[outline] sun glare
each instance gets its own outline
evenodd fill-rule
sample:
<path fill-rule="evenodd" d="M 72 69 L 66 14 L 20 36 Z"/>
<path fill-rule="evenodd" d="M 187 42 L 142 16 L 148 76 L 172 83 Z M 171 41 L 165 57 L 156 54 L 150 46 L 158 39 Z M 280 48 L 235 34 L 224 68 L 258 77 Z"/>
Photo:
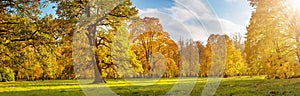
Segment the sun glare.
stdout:
<path fill-rule="evenodd" d="M 295 9 L 293 10 L 300 12 L 300 0 L 290 0 L 291 5 L 289 5 L 293 8 Z"/>

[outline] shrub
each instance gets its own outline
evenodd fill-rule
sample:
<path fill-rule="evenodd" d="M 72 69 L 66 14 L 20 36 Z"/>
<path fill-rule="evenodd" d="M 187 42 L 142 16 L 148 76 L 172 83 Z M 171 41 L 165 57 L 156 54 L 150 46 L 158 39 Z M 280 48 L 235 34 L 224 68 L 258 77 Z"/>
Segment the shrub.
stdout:
<path fill-rule="evenodd" d="M 0 73 L 0 83 L 2 80 L 2 75 Z"/>
<path fill-rule="evenodd" d="M 5 68 L 0 68 L 0 76 L 1 80 L 0 81 L 5 82 L 10 81 L 14 81 L 15 77 L 14 79 L 14 73 L 12 69 L 7 67 L 3 67 Z"/>

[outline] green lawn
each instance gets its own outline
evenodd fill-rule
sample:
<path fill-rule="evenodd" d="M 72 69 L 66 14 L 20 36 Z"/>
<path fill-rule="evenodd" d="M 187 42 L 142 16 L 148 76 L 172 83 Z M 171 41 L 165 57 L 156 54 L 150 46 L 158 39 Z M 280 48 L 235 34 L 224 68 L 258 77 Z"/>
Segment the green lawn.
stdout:
<path fill-rule="evenodd" d="M 226 78 L 221 80 L 222 81 L 215 95 L 226 96 L 234 95 L 243 96 L 251 96 L 256 95 L 254 96 L 277 95 L 300 95 L 300 79 L 273 80 L 267 80 L 260 78 Z M 45 81 L 20 81 L 12 82 L 0 83 L 0 96 L 83 96 L 85 95 L 81 88 L 82 87 L 86 89 L 90 89 L 101 88 L 106 85 L 100 84 L 84 84 L 80 87 L 77 80 L 47 80 Z M 150 86 L 150 82 L 147 86 L 134 85 L 130 84 L 123 80 L 108 79 L 107 86 L 119 95 L 124 96 L 144 96 L 163 95 L 171 89 L 178 79 L 162 79 L 155 84 Z M 198 96 L 200 95 L 205 84 L 207 79 L 205 78 L 198 78 L 197 82 L 190 95 L 194 96 Z M 188 84 L 193 79 L 189 78 L 184 78 L 182 83 Z M 145 80 L 152 80 L 150 79 L 136 79 L 139 84 L 146 83 Z M 138 82 L 142 80 L 144 82 Z M 176 91 L 180 92 L 180 90 L 176 90 Z"/>

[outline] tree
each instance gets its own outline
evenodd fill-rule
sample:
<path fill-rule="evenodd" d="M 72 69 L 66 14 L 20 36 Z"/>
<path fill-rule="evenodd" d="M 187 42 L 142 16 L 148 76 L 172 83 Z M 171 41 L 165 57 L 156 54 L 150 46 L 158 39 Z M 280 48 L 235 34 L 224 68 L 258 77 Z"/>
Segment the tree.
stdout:
<path fill-rule="evenodd" d="M 287 0 L 287 4 L 290 5 L 285 7 L 287 7 L 284 13 L 284 15 L 286 18 L 290 18 L 286 21 L 288 21 L 288 24 L 287 24 L 291 31 L 291 33 L 295 34 L 294 35 L 293 37 L 295 40 L 295 44 L 297 48 L 295 50 L 296 56 L 297 54 L 297 59 L 298 63 L 294 65 L 295 75 L 295 77 L 299 77 L 300 75 L 300 71 L 299 73 L 300 67 L 300 28 L 299 30 L 300 26 L 299 23 L 298 23 L 300 19 L 300 15 L 299 14 L 300 10 L 297 8 L 298 6 L 294 4 L 296 3 L 297 5 L 297 0 Z"/>
<path fill-rule="evenodd" d="M 205 53 L 205 45 L 204 47 L 203 42 L 199 41 L 196 41 L 195 43 L 198 50 L 198 59 L 199 57 L 198 61 L 199 59 L 199 64 L 201 65 L 195 67 L 199 67 L 200 69 L 198 74 L 200 75 L 198 76 L 202 76 L 202 74 L 206 74 L 205 73 L 201 71 L 204 71 L 206 66 L 203 65 L 203 66 L 200 64 L 204 64 L 205 61 L 202 59 L 205 59 L 206 54 Z"/>
<path fill-rule="evenodd" d="M 204 50 L 204 54 L 205 55 L 201 56 L 201 61 L 200 65 L 201 63 L 200 68 L 200 76 L 205 77 L 207 77 L 210 70 L 211 62 L 212 64 L 211 49 L 211 43 L 209 42 L 208 41 Z"/>
<path fill-rule="evenodd" d="M 234 47 L 234 42 L 231 40 L 230 39 L 227 35 L 225 35 L 226 43 L 226 63 L 224 75 L 225 77 L 230 76 L 235 76 L 240 75 L 244 73 L 245 66 L 243 60 L 242 54 L 241 54 L 240 50 Z"/>
<path fill-rule="evenodd" d="M 147 75 L 150 76 L 155 76 L 159 75 L 157 73 L 153 73 L 154 70 L 157 70 L 155 66 L 160 66 L 155 64 L 161 64 L 163 63 L 159 63 L 153 58 L 163 57 L 160 59 L 166 59 L 162 61 L 164 61 L 171 66 L 167 66 L 170 73 L 166 73 L 169 74 L 164 76 L 175 76 L 175 74 L 171 74 L 177 72 L 172 72 L 170 71 L 174 70 L 170 68 L 173 68 L 178 69 L 178 65 L 174 65 L 174 60 L 178 58 L 178 48 L 176 43 L 172 40 L 171 41 L 170 35 L 166 32 L 164 32 L 162 26 L 159 22 L 159 18 L 156 18 L 146 17 L 142 19 L 136 19 L 131 23 L 129 27 L 130 33 L 130 39 L 132 43 L 132 48 L 135 49 L 134 53 L 138 56 L 138 60 L 140 60 L 142 64 L 144 69 L 143 74 L 151 73 Z M 155 62 L 150 63 L 152 62 L 149 61 L 154 60 Z"/>
<path fill-rule="evenodd" d="M 56 31 L 57 33 L 56 27 L 58 23 L 55 21 L 51 15 L 47 15 L 43 17 L 39 17 L 38 15 L 41 14 L 40 8 L 43 8 L 49 2 L 45 1 L 33 1 L 1 1 L 1 10 L 0 14 L 2 18 L 1 18 L 0 22 L 1 26 L 0 33 L 1 39 L 0 47 L 1 45 L 1 56 L 5 57 L 0 61 L 2 67 L 9 67 L 14 70 L 16 79 L 20 75 L 24 74 L 20 74 L 20 68 L 28 61 L 24 58 L 28 58 L 25 54 L 32 52 L 36 52 L 35 55 L 39 55 L 44 54 L 37 51 L 42 48 L 47 51 L 46 54 L 53 55 L 51 50 L 56 49 L 52 46 L 55 46 L 57 42 L 55 37 Z M 48 57 L 41 57 L 39 58 L 32 58 L 33 61 L 37 59 L 44 60 Z M 41 67 L 44 72 L 47 68 L 44 67 L 47 65 L 40 66 L 37 64 L 37 66 Z M 34 77 L 35 78 L 40 76 L 37 71 Z M 28 52 L 27 49 L 31 49 L 33 51 Z M 35 63 L 42 63 L 40 60 Z M 51 64 L 53 63 L 48 63 Z"/>
<path fill-rule="evenodd" d="M 119 75 L 122 77 L 132 77 L 137 75 L 143 72 L 143 70 L 141 62 L 138 59 L 137 61 L 137 56 L 133 53 L 133 49 L 130 48 L 129 36 L 129 32 L 128 32 L 126 23 L 124 23 L 119 29 L 117 33 L 116 33 L 112 43 L 111 52 L 113 58 L 112 59 L 112 63 L 113 61 L 114 65 L 112 68 L 115 72 L 116 70 L 118 74 L 115 75 Z M 114 78 L 116 78 L 115 76 Z"/>
<path fill-rule="evenodd" d="M 181 74 L 182 76 L 193 77 L 197 76 L 199 73 L 199 67 L 200 69 L 199 63 L 200 65 L 199 60 L 199 51 L 196 43 L 191 39 L 184 41 L 178 41 L 183 43 L 181 44 L 180 45 L 180 53 L 181 61 L 180 59 L 181 63 L 180 66 Z"/>
<path fill-rule="evenodd" d="M 223 74 L 224 69 L 226 62 L 226 44 L 226 40 L 224 35 L 219 35 L 211 34 L 208 39 L 207 42 L 206 46 L 204 50 L 204 54 L 202 58 L 201 56 L 200 75 L 200 76 L 207 77 L 207 76 L 211 76 L 216 77 L 214 76 L 221 77 Z"/>
<path fill-rule="evenodd" d="M 72 61 L 74 58 L 71 51 L 76 49 L 72 45 L 74 33 L 81 31 L 87 33 L 80 36 L 90 38 L 87 40 L 90 47 L 85 46 L 87 50 L 90 50 L 97 53 L 89 54 L 81 54 L 84 56 L 90 55 L 93 60 L 86 59 L 86 62 L 92 63 L 93 65 L 86 64 L 83 69 L 86 69 L 94 66 L 95 83 L 104 82 L 100 78 L 102 73 L 101 71 L 106 69 L 106 66 L 115 66 L 111 60 L 111 44 L 115 35 L 118 34 L 120 27 L 124 22 L 137 14 L 137 10 L 132 5 L 130 0 L 104 0 L 98 1 L 82 0 L 78 1 L 54 0 L 37 1 L 39 0 L 29 1 L 9 1 L 1 1 L 0 12 L 1 19 L 0 20 L 0 48 L 0 54 L 1 58 L 0 61 L 1 67 L 8 67 L 14 70 L 16 78 L 31 80 L 40 79 L 66 78 L 70 79 L 75 77 Z M 56 14 L 57 18 L 50 14 L 50 15 L 41 16 L 41 9 L 49 5 L 49 3 L 54 3 L 57 5 L 52 7 L 57 7 Z M 136 71 L 141 71 L 139 67 L 139 63 L 132 51 L 129 51 L 128 55 Z M 81 73 L 83 74 L 90 74 L 91 69 L 86 72 Z M 99 54 L 99 51 L 101 51 L 106 54 Z"/>
<path fill-rule="evenodd" d="M 101 78 L 102 70 L 105 70 L 107 68 L 111 68 L 111 66 L 114 66 L 111 55 L 110 49 L 113 37 L 116 33 L 124 21 L 128 19 L 137 14 L 137 11 L 134 6 L 133 8 L 130 0 L 119 1 L 115 1 L 105 0 L 103 1 L 90 1 L 92 2 L 84 1 L 56 1 L 60 4 L 57 9 L 63 9 L 56 12 L 60 14 L 59 17 L 69 19 L 67 20 L 73 24 L 69 25 L 75 27 L 77 21 L 78 22 L 77 26 L 79 27 L 75 32 L 81 36 L 85 35 L 88 39 L 87 43 L 89 47 L 86 46 L 86 50 L 93 53 L 86 54 L 85 56 L 90 56 L 91 58 L 90 62 L 94 68 L 94 72 L 95 78 L 94 83 L 101 83 L 106 82 Z M 69 8 L 64 5 L 73 5 L 74 8 Z M 76 13 L 73 13 L 73 9 L 74 10 L 80 11 Z M 99 51 L 104 52 L 101 54 L 99 54 Z M 72 50 L 80 50 L 76 48 Z M 75 47 L 82 48 L 77 46 L 72 46 Z M 82 57 L 76 56 L 80 59 Z M 66 29 L 70 29 L 67 26 Z M 106 67 L 102 67 L 103 64 Z M 103 46 L 106 47 L 108 48 L 103 48 Z M 86 6 L 85 8 L 82 6 Z"/>
<path fill-rule="evenodd" d="M 250 25 L 247 28 L 248 31 L 247 36 L 247 40 L 245 44 L 246 60 L 247 64 L 250 69 L 250 74 L 255 75 L 262 74 L 266 74 L 268 78 L 288 78 L 294 75 L 293 67 L 296 63 L 295 44 L 294 40 L 292 39 L 295 35 L 288 26 L 288 21 L 285 15 L 285 11 L 281 10 L 287 10 L 285 6 L 285 1 L 279 0 L 275 0 L 270 2 L 268 1 L 264 1 L 250 0 L 250 4 L 256 9 L 253 13 L 252 17 L 250 21 Z"/>

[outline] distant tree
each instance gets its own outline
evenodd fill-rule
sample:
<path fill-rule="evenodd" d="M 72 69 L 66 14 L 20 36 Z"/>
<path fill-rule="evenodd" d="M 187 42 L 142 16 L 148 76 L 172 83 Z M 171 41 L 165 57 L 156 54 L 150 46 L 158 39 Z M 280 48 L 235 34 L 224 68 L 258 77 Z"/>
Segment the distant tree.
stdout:
<path fill-rule="evenodd" d="M 204 77 L 211 76 L 216 76 L 221 77 L 219 76 L 223 75 L 224 67 L 225 69 L 226 59 L 226 40 L 224 35 L 212 34 L 208 38 L 206 46 L 204 50 L 204 54 L 206 55 L 202 55 L 201 59 L 200 70 L 200 76 Z"/>
<path fill-rule="evenodd" d="M 229 36 L 225 35 L 226 43 L 226 64 L 225 69 L 224 76 L 235 76 L 240 75 L 244 73 L 245 67 L 242 55 L 239 49 L 235 48 L 234 46 L 234 42 L 231 40 L 230 40 Z"/>
<path fill-rule="evenodd" d="M 211 62 L 212 64 L 211 50 L 211 46 L 210 42 L 207 42 L 206 46 L 204 50 L 204 55 L 202 55 L 200 61 L 201 59 L 200 68 L 200 76 L 205 77 L 207 77 L 210 70 Z"/>
<path fill-rule="evenodd" d="M 166 67 L 168 67 L 168 71 L 166 71 L 171 73 L 166 73 L 169 76 L 173 76 L 177 75 L 172 73 L 178 73 L 176 72 L 170 72 L 175 69 L 170 69 L 173 68 L 178 69 L 178 66 L 174 62 L 176 61 L 173 60 L 178 58 L 178 48 L 176 43 L 171 39 L 169 34 L 168 33 L 163 31 L 162 25 L 159 23 L 159 19 L 157 18 L 146 17 L 142 19 L 135 19 L 129 27 L 130 29 L 130 39 L 132 43 L 132 48 L 135 49 L 134 52 L 138 57 L 138 60 L 140 60 L 143 66 L 144 71 L 143 72 L 144 74 L 151 73 L 150 71 L 154 69 L 155 69 L 156 64 L 161 64 L 159 63 L 150 64 L 150 60 L 153 56 L 152 55 L 156 53 L 162 54 L 166 60 L 167 65 L 171 65 Z M 155 75 L 153 74 L 148 74 L 151 75 Z"/>
<path fill-rule="evenodd" d="M 119 74 L 115 74 L 118 75 L 119 75 L 122 77 L 128 77 L 128 76 L 132 77 L 136 75 L 138 75 L 143 72 L 142 64 L 141 63 L 137 58 L 137 56 L 133 53 L 134 49 L 131 49 L 130 46 L 129 37 L 129 33 L 127 29 L 127 26 L 124 22 L 123 26 L 120 27 L 117 33 L 116 33 L 112 43 L 111 52 L 113 58 L 112 59 L 113 64 L 114 62 L 114 66 L 111 68 Z"/>
<path fill-rule="evenodd" d="M 198 50 L 198 58 L 200 66 L 195 66 L 198 67 L 199 67 L 199 74 L 198 72 L 199 75 L 197 76 L 201 76 L 201 70 L 202 72 L 201 67 L 201 66 L 204 67 L 206 67 L 201 65 L 203 62 L 204 64 L 203 60 L 206 54 L 205 53 L 205 45 L 204 47 L 203 42 L 199 41 L 196 41 L 195 43 Z"/>
<path fill-rule="evenodd" d="M 181 60 L 180 68 L 181 72 L 180 70 L 182 76 L 186 76 L 188 77 L 195 76 L 199 75 L 199 67 L 200 69 L 199 63 L 200 65 L 199 60 L 199 53 L 198 48 L 195 42 L 191 39 L 184 41 L 178 41 L 183 43 L 180 46 L 180 60 L 181 58 L 180 62 Z"/>

